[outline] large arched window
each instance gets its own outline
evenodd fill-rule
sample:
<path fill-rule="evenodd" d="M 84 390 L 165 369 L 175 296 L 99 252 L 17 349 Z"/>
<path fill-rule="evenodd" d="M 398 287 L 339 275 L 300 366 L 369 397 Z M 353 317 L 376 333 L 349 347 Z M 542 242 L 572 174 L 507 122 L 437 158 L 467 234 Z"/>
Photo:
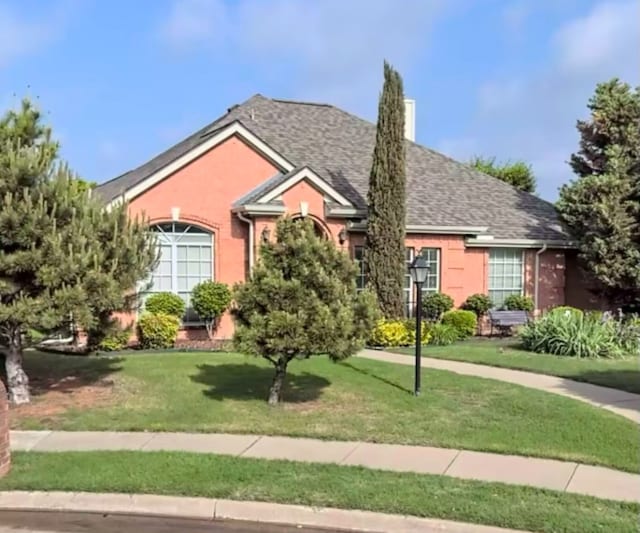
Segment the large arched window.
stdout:
<path fill-rule="evenodd" d="M 186 312 L 183 322 L 187 324 L 200 322 L 190 305 L 190 295 L 194 286 L 202 281 L 213 279 L 213 263 L 214 255 L 212 234 L 196 226 L 174 222 L 156 225 L 151 228 L 157 235 L 157 241 L 160 251 L 159 262 L 151 277 L 150 283 L 144 293 L 143 298 L 151 294 L 159 292 L 171 292 L 179 295 L 186 303 Z"/>

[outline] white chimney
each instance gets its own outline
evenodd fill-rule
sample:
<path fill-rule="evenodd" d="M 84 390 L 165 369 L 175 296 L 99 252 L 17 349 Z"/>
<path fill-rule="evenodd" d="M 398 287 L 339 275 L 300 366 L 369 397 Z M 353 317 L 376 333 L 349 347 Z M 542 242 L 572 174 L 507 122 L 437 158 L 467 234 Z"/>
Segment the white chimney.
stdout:
<path fill-rule="evenodd" d="M 411 99 L 404 99 L 405 109 L 405 139 L 415 142 L 415 112 L 416 104 L 415 100 Z"/>

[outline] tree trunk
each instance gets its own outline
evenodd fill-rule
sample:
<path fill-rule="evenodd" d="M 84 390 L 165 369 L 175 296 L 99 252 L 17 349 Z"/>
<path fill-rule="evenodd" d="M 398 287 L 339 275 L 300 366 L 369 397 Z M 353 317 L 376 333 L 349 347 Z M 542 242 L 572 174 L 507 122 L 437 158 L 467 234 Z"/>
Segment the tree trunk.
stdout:
<path fill-rule="evenodd" d="M 281 359 L 279 359 L 276 364 L 276 372 L 269 392 L 268 403 L 270 405 L 276 405 L 280 402 L 282 395 L 282 390 L 284 383 L 286 372 L 287 362 Z"/>
<path fill-rule="evenodd" d="M 10 335 L 9 344 L 5 357 L 5 367 L 6 371 L 9 396 L 9 400 L 16 405 L 24 404 L 30 402 L 29 380 L 23 369 L 22 346 L 19 331 L 15 331 Z"/>

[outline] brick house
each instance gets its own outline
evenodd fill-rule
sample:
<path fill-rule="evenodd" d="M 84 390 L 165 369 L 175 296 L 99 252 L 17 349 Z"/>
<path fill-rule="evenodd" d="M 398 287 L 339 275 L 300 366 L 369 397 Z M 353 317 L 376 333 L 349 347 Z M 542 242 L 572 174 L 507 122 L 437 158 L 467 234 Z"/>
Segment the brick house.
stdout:
<path fill-rule="evenodd" d="M 284 213 L 311 218 L 320 233 L 331 239 L 356 259 L 361 259 L 366 219 L 366 195 L 376 130 L 375 125 L 330 105 L 279 100 L 255 95 L 187 138 L 137 168 L 99 186 L 95 191 L 107 202 L 128 201 L 131 214 L 145 212 L 158 236 L 161 251 L 159 264 L 153 275 L 151 291 L 173 291 L 189 302 L 190 289 L 201 280 L 213 279 L 230 284 L 246 279 L 254 262 L 260 241 L 272 235 L 276 219 Z M 407 207 L 406 256 L 409 263 L 416 254 L 425 254 L 432 269 L 424 290 L 448 293 L 459 306 L 471 293 L 487 293 L 498 306 L 509 293 L 531 295 L 538 311 L 563 304 L 587 307 L 594 305 L 576 267 L 575 253 L 552 204 L 413 142 L 414 103 L 407 101 Z M 202 336 L 194 312 L 187 310 L 182 337 Z M 229 316 L 224 316 L 216 335 L 229 338 L 234 326 Z M 405 298 L 409 314 L 416 299 L 407 276 Z M 357 279 L 359 288 L 365 284 L 362 274 Z"/>

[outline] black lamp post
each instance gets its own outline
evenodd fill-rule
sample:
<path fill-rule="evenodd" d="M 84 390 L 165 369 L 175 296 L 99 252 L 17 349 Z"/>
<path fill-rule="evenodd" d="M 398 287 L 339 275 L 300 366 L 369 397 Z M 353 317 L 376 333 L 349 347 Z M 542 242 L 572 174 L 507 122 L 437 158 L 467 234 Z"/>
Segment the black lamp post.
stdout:
<path fill-rule="evenodd" d="M 415 396 L 419 396 L 420 392 L 421 364 L 422 309 L 421 301 L 422 289 L 430 269 L 425 258 L 421 256 L 417 256 L 412 262 L 409 267 L 409 273 L 413 282 L 416 287 L 418 301 L 416 311 L 415 371 L 414 392 Z"/>

